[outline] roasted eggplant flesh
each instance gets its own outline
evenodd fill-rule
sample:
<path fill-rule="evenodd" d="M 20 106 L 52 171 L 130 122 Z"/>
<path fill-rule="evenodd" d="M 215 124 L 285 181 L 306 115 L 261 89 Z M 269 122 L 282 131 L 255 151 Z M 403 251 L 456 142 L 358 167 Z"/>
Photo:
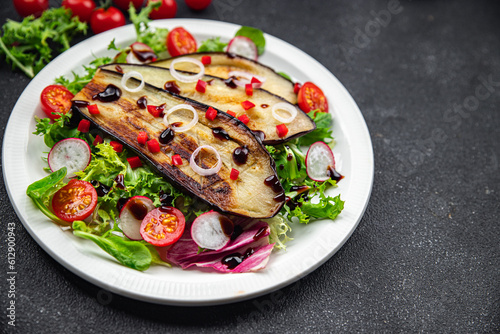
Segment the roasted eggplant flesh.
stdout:
<path fill-rule="evenodd" d="M 220 52 L 208 52 L 204 53 L 198 53 L 188 54 L 164 60 L 159 60 L 150 65 L 169 68 L 172 61 L 177 58 L 184 57 L 190 57 L 199 60 L 204 56 L 211 56 L 211 63 L 205 66 L 205 74 L 227 79 L 230 77 L 229 73 L 233 71 L 241 71 L 250 73 L 267 79 L 263 84 L 262 88 L 276 95 L 280 96 L 291 103 L 297 104 L 297 97 L 294 91 L 294 84 L 290 81 L 270 68 L 256 61 L 240 56 L 228 53 Z M 175 64 L 175 69 L 199 73 L 199 68 L 195 65 L 186 62 Z"/>
<path fill-rule="evenodd" d="M 280 209 L 284 202 L 283 187 L 266 186 L 266 179 L 276 176 L 274 162 L 262 144 L 245 125 L 224 112 L 218 111 L 214 121 L 206 118 L 207 106 L 192 100 L 180 97 L 163 90 L 147 84 L 140 91 L 132 93 L 122 87 L 122 74 L 115 72 L 99 69 L 90 83 L 74 97 L 74 108 L 96 126 L 132 149 L 153 166 L 173 184 L 225 212 L 255 218 L 266 218 L 274 216 Z M 223 165 L 217 173 L 207 176 L 202 176 L 192 170 L 189 160 L 193 152 L 201 145 L 211 145 L 219 154 Z M 145 108 L 144 98 L 149 106 L 163 106 L 165 112 L 176 105 L 185 104 L 192 106 L 199 119 L 192 128 L 184 132 L 174 132 L 174 136 L 167 142 L 159 139 L 163 132 L 188 124 L 193 118 L 193 112 L 186 109 L 178 110 L 168 115 L 168 126 L 164 124 L 163 117 L 155 117 Z M 195 159 L 196 164 L 206 170 L 217 164 L 217 158 L 211 151 L 202 149 Z M 140 131 L 145 131 L 150 139 L 157 139 L 160 143 L 160 152 L 152 153 L 147 146 L 138 143 L 137 136 Z M 233 157 L 234 151 L 245 146 L 248 151 L 245 164 L 238 164 Z M 115 94 L 113 98 L 100 98 L 107 96 L 103 92 L 109 91 L 111 86 L 119 89 L 119 94 Z M 182 165 L 173 165 L 171 157 L 177 153 L 182 159 Z M 91 114 L 85 102 L 97 105 L 99 113 Z M 230 175 L 232 168 L 239 170 L 238 180 L 231 180 Z M 140 82 L 132 78 L 127 81 L 127 87 L 139 86 Z"/>
<path fill-rule="evenodd" d="M 145 65 L 113 64 L 101 67 L 105 69 L 120 72 L 125 74 L 134 71 L 141 74 L 145 82 L 157 87 L 166 89 L 181 96 L 189 98 L 214 107 L 223 111 L 232 111 L 239 117 L 245 114 L 249 119 L 247 126 L 254 132 L 259 131 L 264 136 L 263 143 L 267 145 L 274 145 L 308 133 L 315 129 L 315 124 L 308 115 L 295 105 L 288 102 L 280 97 L 261 89 L 253 89 L 252 96 L 248 96 L 245 88 L 232 85 L 223 79 L 206 75 L 200 79 L 207 83 L 204 93 L 196 89 L 197 81 L 184 83 L 175 79 L 168 69 Z M 285 103 L 296 110 L 297 116 L 290 122 L 286 124 L 288 131 L 287 136 L 279 137 L 275 127 L 283 123 L 273 117 L 272 108 L 279 103 Z M 246 111 L 241 103 L 247 100 L 251 102 L 256 106 Z M 183 75 L 188 75 L 192 72 L 184 72 Z"/>

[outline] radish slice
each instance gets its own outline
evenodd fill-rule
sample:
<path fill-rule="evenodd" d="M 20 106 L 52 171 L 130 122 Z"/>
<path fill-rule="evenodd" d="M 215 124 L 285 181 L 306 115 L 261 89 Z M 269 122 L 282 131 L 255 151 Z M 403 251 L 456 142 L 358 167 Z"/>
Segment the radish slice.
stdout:
<path fill-rule="evenodd" d="M 143 196 L 133 196 L 127 201 L 120 212 L 120 227 L 125 235 L 132 240 L 141 240 L 143 239 L 140 233 L 140 227 L 143 220 L 147 213 L 155 209 L 155 207 L 152 200 L 147 197 Z"/>
<path fill-rule="evenodd" d="M 132 64 L 146 64 L 155 61 L 157 57 L 152 48 L 145 44 L 140 42 L 136 42 L 130 45 L 131 50 L 128 54 L 126 58 L 127 63 Z"/>
<path fill-rule="evenodd" d="M 202 145 L 197 148 L 192 154 L 190 158 L 190 166 L 194 172 L 195 172 L 200 175 L 205 176 L 216 174 L 221 168 L 222 167 L 222 163 L 221 158 L 218 152 L 212 146 L 206 145 Z M 215 166 L 209 169 L 205 169 L 198 166 L 195 161 L 196 156 L 197 156 L 201 149 L 208 149 L 214 152 L 214 153 L 217 157 L 218 160 Z"/>
<path fill-rule="evenodd" d="M 173 77 L 177 80 L 184 83 L 195 82 L 196 82 L 204 76 L 205 72 L 205 68 L 203 64 L 198 60 L 193 58 L 187 57 L 183 57 L 181 58 L 177 58 L 172 61 L 170 67 L 170 72 Z M 192 63 L 196 65 L 200 68 L 200 72 L 194 75 L 185 75 L 180 73 L 174 68 L 175 64 L 179 63 L 183 63 L 181 62 L 187 62 Z"/>
<path fill-rule="evenodd" d="M 126 62 L 129 64 L 143 64 L 135 55 L 131 50 L 127 55 L 126 58 Z"/>
<path fill-rule="evenodd" d="M 250 39 L 246 37 L 242 36 L 237 36 L 230 40 L 227 48 L 227 52 L 236 54 L 253 60 L 257 60 L 258 56 L 258 51 L 256 46 L 254 42 Z"/>
<path fill-rule="evenodd" d="M 289 123 L 293 121 L 297 115 L 297 111 L 296 107 L 288 103 L 277 103 L 273 105 L 272 110 L 272 114 L 274 118 L 280 122 L 285 123 Z M 287 118 L 283 117 L 282 116 L 278 114 L 278 110 L 282 110 L 285 111 L 291 115 Z"/>
<path fill-rule="evenodd" d="M 329 146 L 325 142 L 319 141 L 312 144 L 309 149 L 306 156 L 306 170 L 308 175 L 312 180 L 321 182 L 326 180 L 330 178 L 331 173 L 331 169 L 335 169 L 335 161 L 334 156 Z"/>
<path fill-rule="evenodd" d="M 121 83 L 122 87 L 127 91 L 132 93 L 141 91 L 144 88 L 145 84 L 144 79 L 141 73 L 134 71 L 133 71 L 126 73 L 122 78 Z M 132 88 L 128 87 L 127 85 L 127 81 L 133 77 L 138 77 L 141 82 L 138 87 Z"/>
<path fill-rule="evenodd" d="M 176 132 L 183 132 L 187 131 L 193 127 L 195 126 L 199 119 L 198 114 L 194 108 L 190 105 L 186 104 L 180 104 L 171 108 L 166 112 L 165 113 L 163 118 L 163 122 L 166 126 L 170 126 L 170 123 L 168 121 L 168 116 L 174 112 L 178 110 L 182 110 L 183 109 L 191 111 L 193 114 L 193 119 L 186 125 L 178 127 L 174 126 L 170 127 Z"/>
<path fill-rule="evenodd" d="M 232 81 L 236 84 L 236 85 L 241 87 L 245 87 L 245 85 L 251 83 L 252 78 L 256 77 L 255 78 L 261 82 L 252 84 L 253 88 L 261 88 L 264 83 L 266 79 L 267 78 L 255 75 L 254 75 L 250 73 L 242 71 L 232 71 L 228 73 L 228 77 L 233 77 L 237 79 Z"/>
<path fill-rule="evenodd" d="M 214 250 L 219 250 L 227 245 L 234 230 L 234 224 L 229 218 L 215 211 L 210 211 L 203 214 L 194 220 L 191 229 L 191 234 L 192 238 L 197 245 L 202 248 Z"/>
<path fill-rule="evenodd" d="M 68 138 L 60 141 L 55 144 L 50 151 L 48 157 L 48 163 L 51 170 L 53 172 L 63 167 L 67 167 L 67 177 L 70 178 L 75 177 L 74 173 L 85 169 L 91 161 L 91 148 L 84 140 L 76 138 Z"/>

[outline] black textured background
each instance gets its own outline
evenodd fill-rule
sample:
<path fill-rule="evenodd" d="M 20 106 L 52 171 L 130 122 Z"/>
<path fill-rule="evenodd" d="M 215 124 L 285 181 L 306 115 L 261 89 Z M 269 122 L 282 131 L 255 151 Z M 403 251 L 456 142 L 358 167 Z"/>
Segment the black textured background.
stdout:
<path fill-rule="evenodd" d="M 302 49 L 325 65 L 346 87 L 357 102 L 370 129 L 375 155 L 375 177 L 372 196 L 365 215 L 354 233 L 341 250 L 315 272 L 275 294 L 225 306 L 194 308 L 159 306 L 112 295 L 72 274 L 47 255 L 25 231 L 13 210 L 1 180 L 0 271 L 0 332 L 36 333 L 173 332 L 211 333 L 338 332 L 422 332 L 487 333 L 500 332 L 500 236 L 499 217 L 500 65 L 500 1 L 401 1 L 401 13 L 392 15 L 389 23 L 378 27 L 372 25 L 373 13 L 387 9 L 388 0 L 303 1 L 263 1 L 217 0 L 204 12 L 192 12 L 179 0 L 178 17 L 205 18 L 255 26 Z M 7 327 L 6 225 L 15 221 L 17 234 L 17 269 L 16 328 Z M 10 112 L 29 80 L 20 73 L 13 73 L 6 64 L 0 64 L 1 129 L 2 140 Z M 2 1 L 0 12 L 1 24 L 8 18 L 19 19 L 9 1 Z M 481 83 L 490 79 L 489 92 Z M 371 36 L 361 37 L 366 28 Z"/>

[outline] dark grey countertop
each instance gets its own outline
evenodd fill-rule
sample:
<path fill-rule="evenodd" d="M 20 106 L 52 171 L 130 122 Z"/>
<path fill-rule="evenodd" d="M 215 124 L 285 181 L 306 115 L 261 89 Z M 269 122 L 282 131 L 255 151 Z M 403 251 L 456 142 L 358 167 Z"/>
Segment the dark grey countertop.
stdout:
<path fill-rule="evenodd" d="M 380 24 L 374 23 L 376 14 L 387 10 L 391 1 L 263 1 L 216 0 L 203 12 L 192 12 L 179 0 L 178 18 L 204 18 L 255 26 L 302 49 L 328 68 L 347 88 L 358 104 L 370 129 L 375 158 L 375 176 L 372 195 L 364 217 L 350 239 L 330 260 L 298 283 L 280 290 L 279 294 L 223 306 L 189 308 L 154 305 L 107 293 L 70 272 L 45 253 L 26 231 L 13 210 L 1 179 L 0 280 L 0 332 L 34 333 L 175 332 L 211 333 L 338 332 L 418 332 L 491 333 L 500 331 L 500 175 L 499 171 L 500 143 L 500 2 L 493 1 L 402 1 L 397 13 L 380 17 Z M 7 64 L 0 64 L 1 128 L 2 140 L 10 112 L 29 80 L 19 72 L 11 72 Z M 15 222 L 17 235 L 16 328 L 7 325 L 7 225 Z M 0 10 L 1 22 L 18 17 L 8 0 Z"/>

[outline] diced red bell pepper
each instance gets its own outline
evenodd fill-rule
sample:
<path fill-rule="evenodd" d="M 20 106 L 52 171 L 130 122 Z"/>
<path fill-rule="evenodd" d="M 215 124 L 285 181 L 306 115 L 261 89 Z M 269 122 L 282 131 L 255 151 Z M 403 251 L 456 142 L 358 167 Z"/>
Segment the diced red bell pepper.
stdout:
<path fill-rule="evenodd" d="M 87 133 L 89 131 L 90 125 L 90 121 L 83 119 L 79 122 L 79 124 L 77 130 L 83 133 Z"/>
<path fill-rule="evenodd" d="M 238 119 L 245 124 L 245 125 L 249 123 L 250 120 L 248 116 L 244 114 L 240 116 L 239 115 Z"/>
<path fill-rule="evenodd" d="M 118 142 L 114 141 L 111 141 L 110 144 L 117 153 L 118 153 L 122 152 L 123 148 L 123 145 Z"/>
<path fill-rule="evenodd" d="M 201 61 L 203 65 L 210 65 L 211 63 L 211 56 L 202 56 Z"/>
<path fill-rule="evenodd" d="M 161 117 L 164 109 L 164 107 L 160 106 L 148 105 L 147 108 L 148 111 L 152 116 L 157 117 Z"/>
<path fill-rule="evenodd" d="M 196 89 L 195 87 L 196 91 L 197 91 L 201 93 L 205 93 L 206 92 L 206 88 L 207 84 L 206 82 L 202 80 L 198 80 L 197 84 L 196 85 Z"/>
<path fill-rule="evenodd" d="M 183 164 L 181 156 L 178 154 L 174 154 L 176 155 L 173 155 L 171 159 L 172 159 L 172 164 L 178 166 L 178 165 L 182 165 Z"/>
<path fill-rule="evenodd" d="M 138 156 L 135 156 L 127 158 L 127 160 L 131 168 L 135 168 L 143 166 L 142 165 L 142 163 L 139 157 Z"/>
<path fill-rule="evenodd" d="M 288 131 L 288 129 L 286 125 L 284 124 L 280 124 L 276 126 L 276 130 L 279 137 L 285 137 L 287 135 Z"/>
<path fill-rule="evenodd" d="M 217 110 L 211 107 L 209 107 L 206 112 L 205 117 L 210 120 L 212 121 L 216 118 L 217 114 Z"/>
<path fill-rule="evenodd" d="M 233 168 L 232 167 L 230 174 L 230 179 L 235 180 L 237 180 L 240 172 L 237 170 Z"/>
<path fill-rule="evenodd" d="M 246 84 L 245 87 L 245 91 L 247 96 L 252 96 L 253 94 L 253 85 L 251 84 Z"/>
<path fill-rule="evenodd" d="M 241 104 L 244 109 L 244 110 L 248 110 L 256 106 L 255 105 L 255 104 L 247 100 L 246 100 L 242 102 L 241 103 Z"/>
<path fill-rule="evenodd" d="M 226 113 L 234 117 L 236 117 L 236 113 L 230 110 L 226 110 L 228 111 Z"/>
<path fill-rule="evenodd" d="M 148 140 L 148 136 L 146 132 L 142 131 L 141 130 L 138 134 L 137 139 L 138 143 L 143 145 L 146 144 L 147 140 Z"/>
<path fill-rule="evenodd" d="M 262 82 L 255 77 L 252 77 L 251 82 L 252 85 L 257 84 L 261 84 Z"/>
<path fill-rule="evenodd" d="M 87 107 L 90 114 L 97 115 L 95 114 L 100 114 L 100 112 L 97 105 L 95 104 L 91 104 L 93 105 L 88 105 Z"/>
<path fill-rule="evenodd" d="M 148 149 L 151 153 L 155 153 L 160 152 L 160 147 L 159 143 L 156 139 L 152 139 L 148 141 L 147 140 L 147 145 Z"/>
<path fill-rule="evenodd" d="M 297 82 L 297 83 L 294 84 L 294 93 L 297 94 L 298 94 L 299 90 L 300 92 L 301 84 Z"/>
<path fill-rule="evenodd" d="M 104 142 L 102 137 L 101 137 L 98 135 L 97 134 L 93 142 L 93 146 L 95 146 L 99 144 L 102 144 Z"/>

